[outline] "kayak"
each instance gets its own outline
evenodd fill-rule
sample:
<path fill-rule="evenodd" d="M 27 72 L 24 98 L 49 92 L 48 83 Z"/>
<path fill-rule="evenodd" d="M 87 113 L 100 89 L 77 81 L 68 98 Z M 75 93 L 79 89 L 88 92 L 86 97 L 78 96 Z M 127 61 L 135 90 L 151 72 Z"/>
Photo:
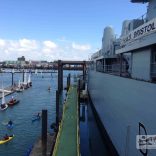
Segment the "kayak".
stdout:
<path fill-rule="evenodd" d="M 41 116 L 36 116 L 32 117 L 32 122 L 36 121 L 41 119 Z"/>
<path fill-rule="evenodd" d="M 8 123 L 7 119 L 6 121 L 2 121 L 2 125 L 6 126 Z"/>
<path fill-rule="evenodd" d="M 0 110 L 2 110 L 2 111 L 7 109 L 8 107 L 8 105 L 6 103 L 4 108 L 1 108 L 0 106 Z"/>
<path fill-rule="evenodd" d="M 13 129 L 14 125 L 12 124 L 8 124 L 5 126 L 9 129 Z"/>
<path fill-rule="evenodd" d="M 12 106 L 17 104 L 21 101 L 14 99 L 13 101 L 9 101 L 8 104 L 8 106 Z"/>
<path fill-rule="evenodd" d="M 9 139 L 5 140 L 0 140 L 0 144 L 4 144 L 4 143 L 8 142 L 13 139 L 14 135 L 9 136 Z"/>

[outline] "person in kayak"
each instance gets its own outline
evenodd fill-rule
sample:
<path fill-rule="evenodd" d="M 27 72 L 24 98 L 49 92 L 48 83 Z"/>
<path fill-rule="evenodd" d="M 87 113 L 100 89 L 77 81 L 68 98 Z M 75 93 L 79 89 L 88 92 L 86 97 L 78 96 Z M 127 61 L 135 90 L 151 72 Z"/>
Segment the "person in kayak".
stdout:
<path fill-rule="evenodd" d="M 9 138 L 10 137 L 6 134 L 5 133 L 4 140 L 8 140 Z"/>
<path fill-rule="evenodd" d="M 40 117 L 40 112 L 38 112 L 37 115 L 37 117 Z"/>
<path fill-rule="evenodd" d="M 12 125 L 14 123 L 10 120 L 9 119 L 8 125 Z"/>
<path fill-rule="evenodd" d="M 50 93 L 51 88 L 49 85 L 48 90 Z"/>
<path fill-rule="evenodd" d="M 5 108 L 5 105 L 3 104 L 1 104 L 1 109 Z"/>
<path fill-rule="evenodd" d="M 14 103 L 14 97 L 12 96 L 9 102 L 10 103 Z"/>

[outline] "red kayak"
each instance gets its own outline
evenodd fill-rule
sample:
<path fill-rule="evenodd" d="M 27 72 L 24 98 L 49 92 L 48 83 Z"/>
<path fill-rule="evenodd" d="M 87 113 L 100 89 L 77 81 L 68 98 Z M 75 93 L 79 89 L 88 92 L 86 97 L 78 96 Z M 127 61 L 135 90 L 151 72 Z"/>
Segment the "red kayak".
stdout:
<path fill-rule="evenodd" d="M 10 100 L 8 103 L 8 106 L 12 106 L 18 104 L 19 102 L 19 100 L 13 99 L 14 100 Z"/>

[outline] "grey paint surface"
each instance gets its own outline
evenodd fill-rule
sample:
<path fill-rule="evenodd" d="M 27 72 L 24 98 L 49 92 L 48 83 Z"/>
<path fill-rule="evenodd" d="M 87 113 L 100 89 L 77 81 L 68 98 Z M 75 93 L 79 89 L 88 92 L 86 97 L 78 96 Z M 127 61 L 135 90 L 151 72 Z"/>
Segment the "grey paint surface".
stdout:
<path fill-rule="evenodd" d="M 150 62 L 151 58 L 151 50 L 149 49 L 145 49 L 143 50 L 134 52 L 133 54 L 132 52 L 132 77 L 135 78 L 147 80 L 150 80 L 150 70 L 151 60 Z"/>
<path fill-rule="evenodd" d="M 156 84 L 125 78 L 120 77 L 112 75 L 101 73 L 94 71 L 89 71 L 89 75 L 88 87 L 92 100 L 99 115 L 108 133 L 120 156 L 125 156 L 125 151 L 128 151 L 126 156 L 141 156 L 141 153 L 136 148 L 136 135 L 138 135 L 138 123 L 140 122 L 144 124 L 147 130 L 148 135 L 156 134 L 156 95 L 155 97 L 156 89 Z M 156 150 L 149 150 L 149 156 L 156 156 Z M 128 144 L 126 146 L 126 136 L 129 136 Z M 127 127 L 130 126 L 130 132 L 128 135 L 127 133 Z"/>
<path fill-rule="evenodd" d="M 147 20 L 150 20 L 156 17 L 156 1 L 154 0 L 150 0 L 149 7 L 148 5 L 147 12 Z"/>

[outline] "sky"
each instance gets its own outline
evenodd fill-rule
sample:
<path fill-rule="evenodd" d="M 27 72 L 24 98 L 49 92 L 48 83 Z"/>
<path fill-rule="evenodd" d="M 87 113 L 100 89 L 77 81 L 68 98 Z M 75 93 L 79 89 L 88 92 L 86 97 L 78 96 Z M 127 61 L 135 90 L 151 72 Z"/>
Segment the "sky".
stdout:
<path fill-rule="evenodd" d="M 51 61 L 60 59 L 67 60 L 86 60 L 96 51 L 101 48 L 102 41 L 103 31 L 106 26 L 112 26 L 115 32 L 118 37 L 120 36 L 122 26 L 122 22 L 126 19 L 133 19 L 138 18 L 142 15 L 146 13 L 147 4 L 139 4 L 131 3 L 130 0 L 108 0 L 110 1 L 102 0 L 24 0 L 0 0 L 0 61 L 7 60 L 15 60 L 21 56 L 25 56 L 27 60 L 44 60 Z"/>

